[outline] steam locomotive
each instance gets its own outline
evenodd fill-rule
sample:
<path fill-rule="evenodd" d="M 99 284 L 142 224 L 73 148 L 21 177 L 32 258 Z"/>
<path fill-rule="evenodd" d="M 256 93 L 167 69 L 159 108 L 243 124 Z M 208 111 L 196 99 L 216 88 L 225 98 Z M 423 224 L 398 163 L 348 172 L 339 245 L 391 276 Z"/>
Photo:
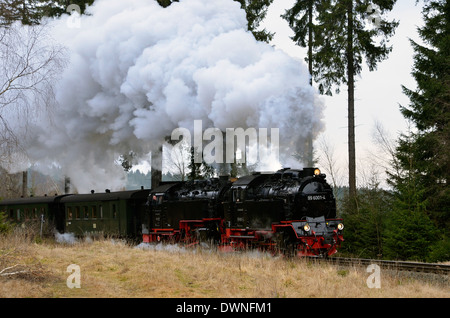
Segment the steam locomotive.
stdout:
<path fill-rule="evenodd" d="M 331 187 L 326 181 L 326 177 L 319 169 L 309 168 L 298 170 L 287 168 L 271 174 L 256 173 L 231 181 L 226 178 L 220 178 L 163 184 L 149 192 L 148 213 L 145 217 L 142 230 L 143 242 L 149 243 L 158 242 L 184 243 L 190 245 L 206 243 L 213 244 L 223 250 L 241 250 L 252 248 L 301 256 L 330 256 L 337 252 L 343 239 L 343 220 L 336 218 L 336 204 Z"/>

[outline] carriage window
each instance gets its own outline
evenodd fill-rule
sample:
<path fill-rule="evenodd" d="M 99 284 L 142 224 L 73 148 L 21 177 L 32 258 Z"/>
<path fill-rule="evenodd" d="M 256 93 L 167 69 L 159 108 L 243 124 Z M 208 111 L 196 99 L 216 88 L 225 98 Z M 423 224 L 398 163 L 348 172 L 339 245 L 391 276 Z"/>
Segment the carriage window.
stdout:
<path fill-rule="evenodd" d="M 10 209 L 9 215 L 10 219 L 13 219 L 14 217 L 14 210 L 12 209 Z"/>
<path fill-rule="evenodd" d="M 21 213 L 20 209 L 17 209 L 17 221 L 20 221 L 20 213 Z"/>
<path fill-rule="evenodd" d="M 311 194 L 319 192 L 324 192 L 322 183 L 316 182 L 310 182 L 305 187 L 304 186 L 303 193 L 307 194 Z"/>
<path fill-rule="evenodd" d="M 87 206 L 83 206 L 83 214 L 85 219 L 88 219 L 89 217 L 89 210 Z"/>
<path fill-rule="evenodd" d="M 91 210 L 92 214 L 92 218 L 97 218 L 97 213 L 96 206 L 92 206 Z"/>
<path fill-rule="evenodd" d="M 76 219 L 80 219 L 80 207 L 76 206 L 78 207 L 75 207 L 75 215 Z"/>
<path fill-rule="evenodd" d="M 71 207 L 67 207 L 67 216 L 69 220 L 73 219 L 73 216 Z"/>
<path fill-rule="evenodd" d="M 29 220 L 31 218 L 30 216 L 30 212 L 28 208 L 25 208 L 24 212 L 25 216 L 25 220 Z"/>
<path fill-rule="evenodd" d="M 116 218 L 117 216 L 116 206 L 114 203 L 112 206 L 113 214 L 113 218 Z"/>
<path fill-rule="evenodd" d="M 101 204 L 99 207 L 100 218 L 103 219 L 103 208 Z"/>
<path fill-rule="evenodd" d="M 33 219 L 37 219 L 38 217 L 38 209 L 37 208 L 33 208 L 32 214 L 33 213 L 32 217 Z"/>

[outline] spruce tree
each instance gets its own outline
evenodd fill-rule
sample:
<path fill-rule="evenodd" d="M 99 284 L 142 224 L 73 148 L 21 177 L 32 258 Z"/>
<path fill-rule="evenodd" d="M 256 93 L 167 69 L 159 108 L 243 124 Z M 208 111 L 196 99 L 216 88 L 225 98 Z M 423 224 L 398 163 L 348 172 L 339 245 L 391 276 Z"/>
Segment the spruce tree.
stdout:
<path fill-rule="evenodd" d="M 7 26 L 16 21 L 20 21 L 23 25 L 33 25 L 40 24 L 42 17 L 57 17 L 69 12 L 67 11 L 70 5 L 77 5 L 82 15 L 86 11 L 87 6 L 93 4 L 94 0 L 4 0 L 0 2 L 0 26 Z"/>
<path fill-rule="evenodd" d="M 172 2 L 178 2 L 178 0 L 156 0 L 158 3 L 159 4 L 163 7 L 164 7 L 164 8 L 169 6 Z"/>
<path fill-rule="evenodd" d="M 247 18 L 248 24 L 248 30 L 252 32 L 256 39 L 256 40 L 260 41 L 269 42 L 273 37 L 273 33 L 268 32 L 266 29 L 258 30 L 260 24 L 264 19 L 266 17 L 267 11 L 273 0 L 233 0 L 241 3 L 241 8 L 245 10 Z"/>
<path fill-rule="evenodd" d="M 412 150 L 416 163 L 415 169 L 419 179 L 418 181 L 424 190 L 423 199 L 427 201 L 427 209 L 430 213 L 430 217 L 436 221 L 439 227 L 447 231 L 450 227 L 450 191 L 448 185 L 450 181 L 450 150 L 449 146 L 450 136 L 450 3 L 445 0 L 433 0 L 425 4 L 423 11 L 425 25 L 417 30 L 424 43 L 422 45 L 410 40 L 415 52 L 413 75 L 417 83 L 417 89 L 413 90 L 403 87 L 403 91 L 410 98 L 410 105 L 401 107 L 402 114 L 416 126 L 418 132 L 414 133 Z M 402 161 L 402 166 L 406 169 L 408 162 Z M 400 140 L 400 155 L 402 145 Z"/>
<path fill-rule="evenodd" d="M 404 93 L 410 98 L 410 106 L 401 106 L 402 113 L 414 126 L 415 130 L 399 136 L 396 159 L 401 168 L 399 172 L 391 175 L 392 182 L 396 197 L 395 207 L 389 219 L 389 226 L 385 236 L 387 253 L 405 258 L 411 257 L 414 253 L 429 261 L 445 261 L 450 259 L 449 241 L 450 217 L 450 191 L 448 186 L 450 170 L 449 150 L 450 132 L 449 122 L 450 114 L 450 4 L 445 0 L 434 0 L 424 3 L 423 14 L 425 25 L 417 30 L 424 44 L 411 41 L 415 54 L 412 74 L 418 85 L 414 91 L 403 86 Z M 404 252 L 399 251 L 399 246 L 403 246 Z"/>
<path fill-rule="evenodd" d="M 316 9 L 320 7 L 315 18 L 316 22 L 313 28 L 312 47 L 312 54 L 309 58 L 312 62 L 312 77 L 319 85 L 319 91 L 323 94 L 332 95 L 333 86 L 337 88 L 334 92 L 339 93 L 339 86 L 345 83 L 348 87 L 348 133 L 349 155 L 349 188 L 351 198 L 356 198 L 356 161 L 355 138 L 355 76 L 361 73 L 364 58 L 371 72 L 375 70 L 379 62 L 387 58 L 392 49 L 387 43 L 388 39 L 394 32 L 399 22 L 384 20 L 382 15 L 393 9 L 396 0 L 323 0 L 316 3 Z M 311 10 L 311 1 L 298 1 L 300 11 L 310 14 Z M 300 27 L 297 32 L 300 41 L 305 42 L 304 37 L 312 33 L 305 32 L 305 27 Z M 306 23 L 306 17 L 300 17 L 299 21 L 305 21 L 297 25 L 311 26 L 310 22 Z M 373 20 L 374 11 L 376 15 L 376 24 Z"/>
<path fill-rule="evenodd" d="M 40 7 L 43 15 L 50 17 L 58 17 L 65 13 L 71 13 L 67 11 L 70 7 L 70 5 L 77 5 L 80 11 L 79 14 L 85 14 L 85 10 L 86 10 L 88 6 L 93 4 L 95 0 L 40 0 L 36 0 L 41 3 Z"/>
<path fill-rule="evenodd" d="M 309 73 L 311 74 L 310 85 L 313 85 L 313 49 L 314 49 L 321 45 L 319 40 L 321 31 L 319 26 L 315 22 L 314 17 L 322 10 L 326 8 L 324 0 L 298 0 L 291 9 L 286 10 L 285 14 L 281 16 L 283 19 L 287 20 L 291 29 L 293 30 L 294 34 L 291 38 L 297 45 L 308 49 L 308 53 L 305 59 L 308 64 Z M 313 166 L 313 145 L 312 134 L 309 134 L 306 146 L 306 156 L 302 156 L 302 159 L 306 161 L 309 167 Z"/>
<path fill-rule="evenodd" d="M 38 24 L 42 16 L 41 8 L 39 6 L 40 1 L 36 0 L 5 0 L 0 2 L 0 25 L 5 26 L 9 25 L 15 21 L 19 21 L 25 25 L 29 25 Z"/>

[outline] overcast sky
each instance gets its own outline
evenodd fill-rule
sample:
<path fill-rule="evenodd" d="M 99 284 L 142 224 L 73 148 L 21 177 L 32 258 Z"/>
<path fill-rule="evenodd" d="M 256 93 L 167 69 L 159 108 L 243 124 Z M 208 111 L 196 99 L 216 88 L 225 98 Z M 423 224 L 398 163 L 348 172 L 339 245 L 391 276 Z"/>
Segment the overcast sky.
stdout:
<path fill-rule="evenodd" d="M 409 42 L 409 38 L 420 42 L 417 32 L 417 27 L 423 24 L 421 12 L 423 4 L 421 1 L 416 7 L 415 1 L 397 1 L 393 10 L 388 15 L 389 20 L 399 20 L 400 24 L 390 42 L 393 46 L 393 50 L 388 59 L 378 64 L 378 69 L 372 73 L 365 67 L 360 77 L 357 77 L 355 96 L 357 159 L 358 170 L 368 163 L 370 155 L 369 150 L 374 148 L 373 135 L 376 120 L 390 133 L 392 138 L 396 138 L 398 134 L 407 130 L 407 124 L 399 109 L 399 104 L 408 105 L 410 100 L 402 93 L 401 85 L 411 88 L 415 87 L 415 82 L 411 75 L 413 63 L 413 51 Z M 347 154 L 347 88 L 344 84 L 341 88 L 341 93 L 332 97 L 324 97 L 326 107 L 324 120 L 326 128 L 322 135 L 334 149 L 335 158 L 346 178 Z M 274 0 L 266 18 L 265 27 L 271 32 L 277 32 L 271 44 L 285 51 L 292 56 L 304 59 L 307 51 L 295 45 L 290 38 L 293 34 L 286 21 L 280 18 L 280 14 L 284 13 L 285 9 L 291 7 L 296 0 Z"/>

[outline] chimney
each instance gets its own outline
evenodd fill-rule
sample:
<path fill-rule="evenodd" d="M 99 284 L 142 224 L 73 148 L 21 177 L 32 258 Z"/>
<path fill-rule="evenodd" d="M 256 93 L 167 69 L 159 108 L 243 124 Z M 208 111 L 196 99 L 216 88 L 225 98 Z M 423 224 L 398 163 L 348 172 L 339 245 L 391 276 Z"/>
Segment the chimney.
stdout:
<path fill-rule="evenodd" d="M 151 188 L 154 189 L 159 186 L 159 185 L 162 180 L 162 146 L 160 146 L 158 150 L 154 155 L 152 152 L 151 162 Z"/>
<path fill-rule="evenodd" d="M 22 176 L 22 197 L 24 198 L 28 197 L 28 173 L 27 171 L 23 171 Z"/>
<path fill-rule="evenodd" d="M 70 177 L 65 176 L 64 181 L 64 192 L 65 194 L 69 194 L 70 192 Z"/>

